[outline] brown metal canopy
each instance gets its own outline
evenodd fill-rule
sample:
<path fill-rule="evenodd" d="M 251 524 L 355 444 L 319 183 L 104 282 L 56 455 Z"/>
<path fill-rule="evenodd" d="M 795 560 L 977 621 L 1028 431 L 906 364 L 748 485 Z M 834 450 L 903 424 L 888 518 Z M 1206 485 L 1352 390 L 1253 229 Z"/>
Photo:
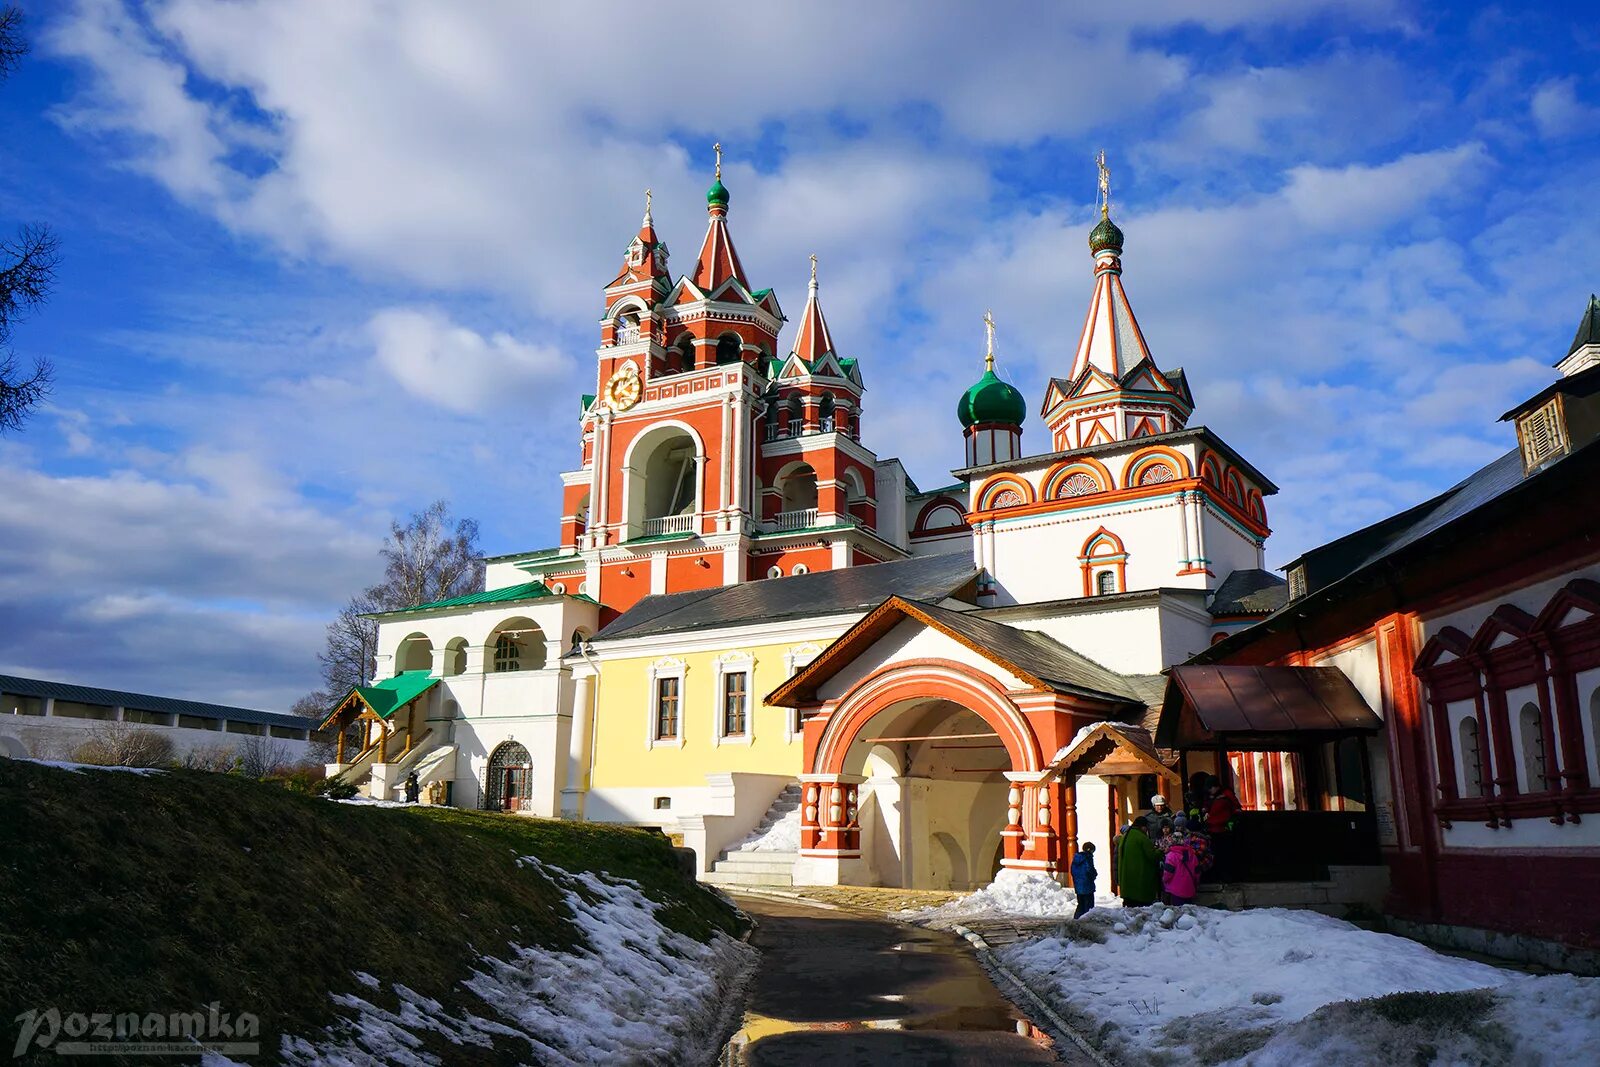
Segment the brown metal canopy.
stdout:
<path fill-rule="evenodd" d="M 1348 678 L 1338 667 L 1234 666 L 1188 665 L 1171 669 L 1156 734 L 1156 745 L 1170 749 L 1284 750 L 1345 736 L 1375 733 L 1383 724 Z"/>

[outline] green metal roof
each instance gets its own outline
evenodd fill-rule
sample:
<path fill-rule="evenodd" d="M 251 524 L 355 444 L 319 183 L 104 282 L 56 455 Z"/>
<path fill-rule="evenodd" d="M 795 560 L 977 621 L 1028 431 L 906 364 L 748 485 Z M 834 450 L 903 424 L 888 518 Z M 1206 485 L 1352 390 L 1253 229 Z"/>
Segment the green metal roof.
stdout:
<path fill-rule="evenodd" d="M 555 595 L 542 582 L 535 581 L 502 588 L 478 592 L 386 612 L 372 613 L 376 615 L 390 615 L 504 602 L 544 598 Z"/>
<path fill-rule="evenodd" d="M 596 394 L 588 394 L 586 393 L 581 395 L 580 410 L 580 415 L 587 412 L 593 404 L 596 399 Z"/>
<path fill-rule="evenodd" d="M 404 672 L 371 686 L 357 686 L 342 698 L 324 720 L 320 728 L 325 727 L 338 711 L 347 704 L 352 696 L 358 696 L 379 717 L 386 720 L 397 710 L 409 704 L 437 684 L 439 679 L 432 676 L 430 670 L 422 669 Z"/>

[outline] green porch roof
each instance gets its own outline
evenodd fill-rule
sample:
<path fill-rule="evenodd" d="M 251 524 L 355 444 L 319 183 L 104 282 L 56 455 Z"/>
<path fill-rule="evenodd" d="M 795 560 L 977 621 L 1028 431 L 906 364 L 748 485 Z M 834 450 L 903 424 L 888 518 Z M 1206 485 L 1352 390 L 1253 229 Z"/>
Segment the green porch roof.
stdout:
<path fill-rule="evenodd" d="M 439 679 L 432 676 L 430 670 L 421 669 L 404 672 L 371 686 L 357 686 L 344 696 L 323 721 L 319 729 L 325 728 L 339 710 L 346 706 L 353 696 L 359 696 L 363 703 L 381 718 L 386 720 L 397 710 L 407 705 L 437 684 Z"/>
<path fill-rule="evenodd" d="M 431 610 L 471 606 L 504 602 L 545 598 L 554 595 L 542 582 L 534 581 L 502 588 L 478 592 L 386 612 L 372 613 L 376 615 L 392 615 Z"/>

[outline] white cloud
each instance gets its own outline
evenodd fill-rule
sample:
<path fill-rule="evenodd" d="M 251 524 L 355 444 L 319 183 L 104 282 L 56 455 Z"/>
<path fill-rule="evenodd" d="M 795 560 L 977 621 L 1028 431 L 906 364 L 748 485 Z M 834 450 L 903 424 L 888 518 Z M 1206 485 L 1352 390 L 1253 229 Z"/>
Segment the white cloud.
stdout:
<path fill-rule="evenodd" d="M 530 401 L 540 389 L 562 379 L 568 367 L 557 351 L 520 342 L 503 332 L 484 335 L 457 324 L 437 308 L 392 307 L 374 313 L 367 326 L 375 351 L 375 361 L 412 395 L 460 413 L 489 414 L 492 410 Z"/>
<path fill-rule="evenodd" d="M 1583 103 L 1577 96 L 1577 80 L 1573 76 L 1545 81 L 1533 93 L 1529 107 L 1530 114 L 1540 135 L 1547 138 L 1563 138 L 1591 131 L 1600 128 L 1600 108 Z"/>

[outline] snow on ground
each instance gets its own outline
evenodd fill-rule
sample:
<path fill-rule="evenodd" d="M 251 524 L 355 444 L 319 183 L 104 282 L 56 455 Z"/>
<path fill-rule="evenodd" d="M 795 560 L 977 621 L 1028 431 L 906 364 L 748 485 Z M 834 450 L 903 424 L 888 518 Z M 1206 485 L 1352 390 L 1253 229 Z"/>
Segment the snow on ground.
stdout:
<path fill-rule="evenodd" d="M 753 834 L 735 847 L 734 851 L 747 852 L 798 852 L 800 848 L 801 832 L 801 809 L 797 807 L 785 814 L 765 830 Z"/>
<path fill-rule="evenodd" d="M 991 884 L 960 899 L 938 906 L 901 912 L 895 917 L 922 925 L 945 927 L 955 923 L 967 924 L 977 920 L 1013 917 L 1046 918 L 1069 918 L 1075 913 L 1077 901 L 1074 891 L 1041 874 L 1001 870 Z M 1097 902 L 1120 903 L 1116 897 L 1097 897 Z"/>
<path fill-rule="evenodd" d="M 285 1037 L 280 1052 L 285 1063 L 307 1067 L 334 1067 L 373 1062 L 412 1067 L 438 1062 L 420 1042 L 429 1031 L 459 1047 L 488 1049 L 495 1035 L 531 1043 L 533 1061 L 561 1065 L 617 1063 L 661 1065 L 712 1061 L 731 1022 L 730 1006 L 739 1003 L 738 989 L 756 959 L 754 949 L 720 932 L 707 944 L 669 930 L 655 918 L 659 906 L 630 881 L 564 871 L 527 856 L 521 861 L 562 887 L 575 924 L 586 943 L 570 951 L 537 946 L 513 947 L 504 958 L 485 957 L 463 987 L 476 998 L 463 1015 L 400 985 L 390 986 L 399 1003 L 393 1011 L 350 992 L 332 996 L 346 1018 L 321 1037 Z M 372 976 L 356 972 L 355 979 L 371 990 L 380 984 Z M 218 1065 L 228 1062 L 214 1056 L 207 1062 Z"/>
<path fill-rule="evenodd" d="M 346 804 L 381 807 L 404 807 L 416 805 L 409 805 L 404 802 L 379 799 L 359 794 L 348 798 L 338 798 L 334 802 Z"/>
<path fill-rule="evenodd" d="M 91 771 L 125 772 L 144 775 L 161 773 L 159 768 L 97 765 L 55 760 L 19 758 L 18 762 L 27 762 L 74 772 Z"/>
<path fill-rule="evenodd" d="M 1515 1036 L 1480 1035 L 1450 1016 L 1449 998 L 1406 1009 L 1339 1004 L 1406 991 L 1458 992 L 1496 987 L 1480 995 L 1506 1023 L 1543 1033 L 1549 1019 L 1583 1017 L 1580 1001 L 1588 997 L 1586 1040 L 1600 1040 L 1600 979 L 1575 987 L 1549 979 L 1531 980 L 1492 966 L 1440 954 L 1414 941 L 1366 930 L 1314 912 L 1268 909 L 1228 912 L 1189 906 L 1173 908 L 1101 909 L 1064 928 L 1063 934 L 1000 948 L 997 955 L 1114 1058 L 1123 1062 L 1292 1064 L 1310 1062 L 1383 1063 L 1386 1050 L 1428 1044 L 1427 1028 L 1458 1036 L 1461 1049 L 1443 1057 L 1445 1062 L 1504 1062 L 1492 1051 Z M 1511 1002 L 1528 1001 L 1526 1011 Z"/>

